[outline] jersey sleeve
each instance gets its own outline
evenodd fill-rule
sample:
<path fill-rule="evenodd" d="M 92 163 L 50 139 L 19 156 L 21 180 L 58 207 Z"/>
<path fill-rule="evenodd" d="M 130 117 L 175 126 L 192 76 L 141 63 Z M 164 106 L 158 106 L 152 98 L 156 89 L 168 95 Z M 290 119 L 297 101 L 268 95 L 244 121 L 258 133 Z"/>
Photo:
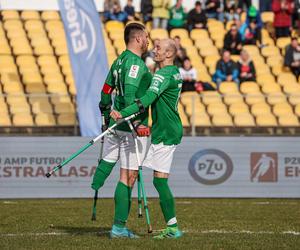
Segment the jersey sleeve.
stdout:
<path fill-rule="evenodd" d="M 115 82 L 113 73 L 114 67 L 112 66 L 106 78 L 105 83 L 112 87 L 115 87 Z"/>
<path fill-rule="evenodd" d="M 157 73 L 153 76 L 151 84 L 148 90 L 153 92 L 159 96 L 160 95 L 168 88 L 170 80 L 162 75 L 162 74 Z"/>

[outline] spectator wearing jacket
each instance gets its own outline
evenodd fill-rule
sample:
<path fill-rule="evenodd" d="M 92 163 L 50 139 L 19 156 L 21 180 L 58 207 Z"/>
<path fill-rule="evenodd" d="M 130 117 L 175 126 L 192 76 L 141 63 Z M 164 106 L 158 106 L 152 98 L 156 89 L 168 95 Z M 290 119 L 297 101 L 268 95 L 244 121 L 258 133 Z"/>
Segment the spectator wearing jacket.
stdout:
<path fill-rule="evenodd" d="M 237 2 L 234 0 L 224 0 L 224 9 L 225 17 L 227 21 L 236 20 L 240 18 L 238 11 L 237 13 L 238 7 Z"/>
<path fill-rule="evenodd" d="M 206 3 L 206 9 L 205 7 L 206 13 L 208 18 L 213 18 L 218 19 L 218 20 L 223 22 L 224 20 L 224 6 L 223 1 L 217 0 L 207 0 Z"/>
<path fill-rule="evenodd" d="M 152 0 L 141 0 L 141 8 L 140 6 L 143 22 L 146 23 L 152 20 L 152 13 L 153 9 Z"/>
<path fill-rule="evenodd" d="M 292 25 L 292 16 L 294 9 L 294 2 L 291 0 L 273 0 L 272 5 L 272 9 L 275 15 L 274 16 L 274 20 L 273 25 L 275 28 L 276 38 L 284 37 L 288 37 L 290 34 L 290 29 Z"/>
<path fill-rule="evenodd" d="M 174 28 L 184 28 L 186 24 L 186 19 L 187 15 L 182 5 L 182 0 L 177 0 L 176 4 L 171 8 L 170 9 L 170 18 L 168 24 L 168 30 L 170 30 Z"/>
<path fill-rule="evenodd" d="M 287 46 L 285 50 L 284 66 L 286 66 L 290 68 L 290 69 L 297 78 L 299 77 L 300 73 L 300 46 L 296 37 L 293 37 L 290 45 Z"/>
<path fill-rule="evenodd" d="M 239 83 L 239 79 L 238 78 L 239 74 L 236 63 L 231 59 L 231 55 L 229 51 L 225 50 L 222 54 L 222 58 L 217 62 L 216 67 L 216 71 L 214 75 L 213 76 L 213 80 L 217 85 L 219 89 L 220 84 L 225 81 L 233 81 L 237 83 L 238 84 Z"/>
<path fill-rule="evenodd" d="M 191 10 L 188 14 L 187 19 L 187 25 L 190 32 L 193 29 L 200 29 L 205 28 L 207 23 L 207 19 L 206 14 L 204 10 L 202 10 L 201 3 L 200 1 L 196 1 L 195 6 L 195 8 Z"/>
<path fill-rule="evenodd" d="M 108 15 L 107 17 L 108 19 L 106 20 L 112 20 L 122 22 L 126 22 L 127 20 L 127 16 L 126 12 L 122 11 L 121 8 L 120 4 L 116 2 L 117 3 L 114 3 L 112 10 Z"/>
<path fill-rule="evenodd" d="M 168 25 L 168 19 L 170 18 L 169 9 L 171 5 L 171 0 L 152 0 L 153 8 L 152 16 L 153 20 L 153 27 L 154 29 L 158 28 L 167 29 Z"/>
<path fill-rule="evenodd" d="M 242 40 L 241 35 L 238 31 L 237 26 L 236 24 L 232 24 L 230 29 L 227 33 L 224 38 L 224 50 L 227 50 L 231 52 L 231 54 L 238 55 L 239 55 L 242 49 Z"/>
<path fill-rule="evenodd" d="M 239 77 L 240 83 L 247 81 L 256 81 L 256 74 L 255 67 L 252 60 L 251 60 L 249 55 L 247 51 L 243 49 L 240 55 L 240 58 L 237 64 L 239 73 Z"/>

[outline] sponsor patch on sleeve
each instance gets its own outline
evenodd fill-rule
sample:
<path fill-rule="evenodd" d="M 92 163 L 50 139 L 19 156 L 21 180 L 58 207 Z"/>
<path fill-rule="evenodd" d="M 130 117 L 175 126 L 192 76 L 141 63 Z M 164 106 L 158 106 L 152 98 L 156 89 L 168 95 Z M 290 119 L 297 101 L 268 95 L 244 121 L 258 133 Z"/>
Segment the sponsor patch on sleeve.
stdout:
<path fill-rule="evenodd" d="M 129 72 L 129 77 L 133 78 L 137 78 L 139 69 L 139 66 L 137 65 L 132 65 Z"/>

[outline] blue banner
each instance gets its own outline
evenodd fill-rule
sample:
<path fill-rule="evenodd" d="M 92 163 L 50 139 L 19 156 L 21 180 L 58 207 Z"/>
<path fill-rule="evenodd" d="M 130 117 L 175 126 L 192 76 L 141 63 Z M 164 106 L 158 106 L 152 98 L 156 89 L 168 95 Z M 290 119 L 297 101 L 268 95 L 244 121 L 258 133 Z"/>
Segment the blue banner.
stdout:
<path fill-rule="evenodd" d="M 73 74 L 77 89 L 77 110 L 79 117 L 80 128 L 82 136 L 94 136 L 99 134 L 101 130 L 101 124 L 100 113 L 98 106 L 103 83 L 108 72 L 108 66 L 104 41 L 102 34 L 102 25 L 93 0 L 58 0 L 61 15 L 64 25 Z"/>

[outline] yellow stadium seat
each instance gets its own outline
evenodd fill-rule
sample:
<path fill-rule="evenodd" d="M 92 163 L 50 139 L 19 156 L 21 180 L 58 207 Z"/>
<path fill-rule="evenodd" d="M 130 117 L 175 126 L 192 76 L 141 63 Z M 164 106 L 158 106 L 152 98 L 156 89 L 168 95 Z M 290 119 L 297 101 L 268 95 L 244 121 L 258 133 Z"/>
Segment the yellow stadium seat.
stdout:
<path fill-rule="evenodd" d="M 260 93 L 260 89 L 258 84 L 256 82 L 248 81 L 247 82 L 243 82 L 240 87 L 240 91 L 244 94 L 247 94 Z"/>
<path fill-rule="evenodd" d="M 267 114 L 270 114 L 271 113 L 271 109 L 269 105 L 264 102 L 260 103 L 257 103 L 252 105 L 251 108 L 251 113 L 255 116 Z"/>
<path fill-rule="evenodd" d="M 60 85 L 58 84 L 63 84 L 64 82 L 63 75 L 62 77 L 61 73 L 51 73 L 53 74 L 45 75 L 44 77 L 44 81 L 47 85 L 51 84 L 55 84 Z"/>
<path fill-rule="evenodd" d="M 110 35 L 109 35 L 112 40 L 118 40 L 123 39 L 123 36 L 124 38 L 123 32 L 110 32 Z"/>
<path fill-rule="evenodd" d="M 48 100 L 43 100 L 45 101 L 37 101 L 32 104 L 32 111 L 34 114 L 43 113 L 51 113 L 53 112 L 52 107 Z"/>
<path fill-rule="evenodd" d="M 34 84 L 30 84 L 25 86 L 25 89 L 27 93 L 32 94 L 46 93 L 46 89 L 44 85 L 41 82 L 40 84 L 38 83 Z"/>
<path fill-rule="evenodd" d="M 209 38 L 209 35 L 206 29 L 193 29 L 190 34 L 191 39 L 195 40 L 193 41 L 200 40 L 205 38 Z"/>
<path fill-rule="evenodd" d="M 59 114 L 66 113 L 73 113 L 75 112 L 74 107 L 71 103 L 57 103 L 54 107 L 54 109 L 55 113 Z"/>
<path fill-rule="evenodd" d="M 300 103 L 300 93 L 294 93 L 289 96 L 289 101 L 292 105 L 296 105 Z"/>
<path fill-rule="evenodd" d="M 271 11 L 265 11 L 267 12 L 262 12 L 261 15 L 262 20 L 265 24 L 266 23 L 268 22 L 273 23 L 274 17 L 274 13 Z"/>
<path fill-rule="evenodd" d="M 201 39 L 195 40 L 195 47 L 199 49 L 205 49 L 207 47 L 212 47 L 213 45 L 213 43 L 211 39 L 207 38 L 205 38 Z"/>
<path fill-rule="evenodd" d="M 220 93 L 224 94 L 237 93 L 239 92 L 237 84 L 234 82 L 222 82 L 222 83 L 219 88 Z"/>
<path fill-rule="evenodd" d="M 9 114 L 9 111 L 7 105 L 4 101 L 4 99 L 0 99 L 0 117 L 5 114 Z"/>
<path fill-rule="evenodd" d="M 15 105 L 26 105 L 27 103 L 27 102 L 26 98 L 24 94 L 19 94 L 21 95 L 8 95 L 6 98 L 7 102 L 10 106 Z"/>
<path fill-rule="evenodd" d="M 51 103 L 55 105 L 59 104 L 60 103 L 71 103 L 71 99 L 69 95 L 65 94 L 65 95 L 60 94 L 62 95 L 58 95 L 50 96 Z"/>
<path fill-rule="evenodd" d="M 180 28 L 175 28 L 177 29 L 172 29 L 170 33 L 170 37 L 173 38 L 176 36 L 178 36 L 182 39 L 190 37 L 189 36 L 188 31 L 186 29 Z"/>
<path fill-rule="evenodd" d="M 282 67 L 283 63 L 283 57 L 280 55 L 273 55 L 275 56 L 271 56 L 267 58 L 267 64 L 271 67 L 279 65 L 281 65 Z"/>
<path fill-rule="evenodd" d="M 55 54 L 58 56 L 64 55 L 68 54 L 68 49 L 66 45 L 62 44 L 63 45 L 57 46 L 55 48 Z"/>
<path fill-rule="evenodd" d="M 300 103 L 296 105 L 295 109 L 295 113 L 299 118 L 300 116 Z"/>
<path fill-rule="evenodd" d="M 265 101 L 265 98 L 263 94 L 259 93 L 254 93 L 256 94 L 249 94 L 245 96 L 245 100 L 248 105 L 253 105 L 257 103 L 260 103 Z"/>
<path fill-rule="evenodd" d="M 263 85 L 262 88 L 263 93 L 267 94 L 274 93 L 279 93 L 281 92 L 281 88 L 279 84 L 273 83 L 267 83 Z"/>
<path fill-rule="evenodd" d="M 233 126 L 233 124 L 231 116 L 227 114 L 218 114 L 220 115 L 216 115 L 212 117 L 212 122 L 214 126 L 220 126 L 222 127 Z"/>
<path fill-rule="evenodd" d="M 291 106 L 291 105 L 286 102 L 282 102 L 284 103 L 279 103 L 274 105 L 273 108 L 273 113 L 277 116 L 281 116 L 287 114 L 293 114 L 293 110 Z"/>
<path fill-rule="evenodd" d="M 243 103 L 243 96 L 239 93 L 235 93 L 233 94 L 228 94 L 224 95 L 224 103 L 227 103 L 225 104 L 230 105 L 236 103 Z"/>
<path fill-rule="evenodd" d="M 28 113 L 29 115 L 30 111 L 30 107 L 29 104 L 24 102 L 25 103 L 15 103 L 11 105 L 10 106 L 10 112 L 13 114 L 24 113 Z"/>
<path fill-rule="evenodd" d="M 287 84 L 283 85 L 284 92 L 287 94 L 300 93 L 300 84 L 299 84 L 295 82 L 288 82 L 290 83 L 285 83 Z"/>
<path fill-rule="evenodd" d="M 70 114 L 59 114 L 57 120 L 57 124 L 63 126 L 72 126 L 76 125 L 76 114 L 72 114 L 74 113 Z"/>
<path fill-rule="evenodd" d="M 55 119 L 53 115 L 51 114 L 47 114 L 41 113 L 36 115 L 35 120 L 36 125 L 41 126 L 52 126 L 56 125 Z"/>
<path fill-rule="evenodd" d="M 47 86 L 47 90 L 49 93 L 60 94 L 66 94 L 68 93 L 66 85 L 62 84 L 50 84 Z"/>
<path fill-rule="evenodd" d="M 236 116 L 234 115 L 245 114 L 249 114 L 249 109 L 247 105 L 245 103 L 241 102 L 242 103 L 235 103 L 231 104 L 229 108 L 229 112 L 230 114 Z"/>
<path fill-rule="evenodd" d="M 216 91 L 205 91 L 201 93 L 202 98 L 202 102 L 206 105 L 214 103 L 218 103 L 222 102 L 222 98 L 220 94 Z"/>
<path fill-rule="evenodd" d="M 227 113 L 227 108 L 225 104 L 221 103 L 212 103 L 208 105 L 207 110 L 208 114 L 212 116 L 216 115 L 227 114 L 228 112 Z"/>
<path fill-rule="evenodd" d="M 209 55 L 211 56 L 206 56 L 204 62 L 205 60 L 205 65 L 208 67 L 216 67 L 217 62 L 220 58 L 220 56 L 218 55 Z"/>
<path fill-rule="evenodd" d="M 28 84 L 44 83 L 43 82 L 43 80 L 40 73 L 38 72 L 28 72 L 24 73 L 22 77 L 23 79 L 23 83 L 27 85 Z"/>
<path fill-rule="evenodd" d="M 13 115 L 13 125 L 16 126 L 33 126 L 33 120 L 31 115 L 27 113 L 19 113 L 21 114 L 17 114 Z"/>
<path fill-rule="evenodd" d="M 284 86 L 286 83 L 291 82 L 297 82 L 297 80 L 295 76 L 291 73 L 282 73 L 278 75 L 278 79 L 277 80 L 280 85 Z"/>
<path fill-rule="evenodd" d="M 11 126 L 11 122 L 10 118 L 8 114 L 1 114 L 0 112 L 0 127 Z"/>
<path fill-rule="evenodd" d="M 52 20 L 60 20 L 60 16 L 58 12 L 59 11 L 43 11 L 41 15 L 41 19 L 45 21 Z"/>
<path fill-rule="evenodd" d="M 297 116 L 293 114 L 286 114 L 288 115 L 283 115 L 279 117 L 279 124 L 280 126 L 289 127 L 295 127 L 293 126 L 299 127 L 299 120 Z"/>
<path fill-rule="evenodd" d="M 23 45 L 21 44 L 18 46 L 13 47 L 13 53 L 16 55 L 32 55 L 33 53 L 31 48 L 28 43 L 27 45 L 23 44 Z"/>
<path fill-rule="evenodd" d="M 200 50 L 200 55 L 203 57 L 205 57 L 213 55 L 219 55 L 219 53 L 216 47 L 212 46 L 211 47 L 207 47 Z"/>
<path fill-rule="evenodd" d="M 22 93 L 24 92 L 22 85 L 19 83 L 11 83 L 3 85 L 3 89 L 5 93 L 9 94 L 13 94 Z"/>
<path fill-rule="evenodd" d="M 291 39 L 288 37 L 282 37 L 278 38 L 276 42 L 276 46 L 280 49 L 285 49 L 285 47 L 291 43 Z"/>
<path fill-rule="evenodd" d="M 271 72 L 270 73 L 270 68 L 265 64 L 261 64 L 263 65 L 255 66 L 256 68 L 256 73 L 257 75 L 266 74 L 270 74 Z"/>
<path fill-rule="evenodd" d="M 265 127 L 275 127 L 277 126 L 277 122 L 275 117 L 271 113 L 269 114 L 258 115 L 256 118 L 256 122 L 258 126 Z"/>
<path fill-rule="evenodd" d="M 182 47 L 186 48 L 193 47 L 193 43 L 191 39 L 189 38 L 183 38 L 182 37 L 181 42 Z"/>
<path fill-rule="evenodd" d="M 270 93 L 269 95 L 268 93 L 267 99 L 268 103 L 272 105 L 274 105 L 279 103 L 286 102 L 287 96 L 282 93 Z"/>
<path fill-rule="evenodd" d="M 273 56 L 278 55 L 280 55 L 280 53 L 279 49 L 275 46 L 265 46 L 267 47 L 263 47 L 261 51 L 261 54 L 265 57 Z"/>
<path fill-rule="evenodd" d="M 30 10 L 31 11 L 27 10 L 23 10 L 25 11 L 22 11 L 21 16 L 21 18 L 25 20 L 29 20 L 30 18 L 30 20 L 35 19 L 39 20 L 40 19 L 40 15 L 38 11 Z"/>
<path fill-rule="evenodd" d="M 273 75 L 269 74 L 260 74 L 262 75 L 258 75 L 256 81 L 257 79 L 257 83 L 262 86 L 263 85 L 266 83 L 271 83 L 275 82 L 275 79 Z"/>
<path fill-rule="evenodd" d="M 15 19 L 19 19 L 20 18 L 19 15 L 18 11 L 14 10 L 2 10 L 1 13 L 3 20 Z"/>
<path fill-rule="evenodd" d="M 195 126 L 200 127 L 207 127 L 211 126 L 211 123 L 210 118 L 207 114 L 206 112 L 201 112 L 203 113 L 196 113 L 195 120 Z"/>
<path fill-rule="evenodd" d="M 164 39 L 169 37 L 168 32 L 164 29 L 152 29 L 150 32 L 150 36 L 152 40 L 159 39 Z"/>
<path fill-rule="evenodd" d="M 252 58 L 254 55 L 259 55 L 260 53 L 258 47 L 254 45 L 244 45 L 243 48 L 245 50 L 249 53 L 249 56 L 250 54 Z"/>
<path fill-rule="evenodd" d="M 105 29 L 108 31 L 117 30 L 121 30 L 119 29 L 123 30 L 125 28 L 123 23 L 122 22 L 114 21 L 109 21 L 105 23 Z"/>
<path fill-rule="evenodd" d="M 272 66 L 272 71 L 273 75 L 278 76 L 283 73 L 284 73 L 284 69 L 283 65 L 274 65 L 276 66 Z"/>
<path fill-rule="evenodd" d="M 243 113 L 239 114 L 236 114 L 234 117 L 234 124 L 238 127 L 253 127 L 255 126 L 255 122 L 253 116 L 249 113 Z"/>

